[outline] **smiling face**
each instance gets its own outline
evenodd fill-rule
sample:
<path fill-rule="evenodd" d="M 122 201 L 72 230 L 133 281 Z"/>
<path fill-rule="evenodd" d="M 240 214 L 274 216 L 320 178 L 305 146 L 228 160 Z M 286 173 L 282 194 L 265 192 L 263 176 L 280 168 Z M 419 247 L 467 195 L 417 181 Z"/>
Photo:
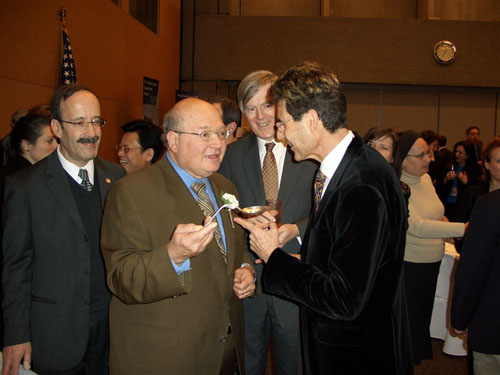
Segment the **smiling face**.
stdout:
<path fill-rule="evenodd" d="M 217 137 L 206 141 L 202 140 L 200 136 L 193 134 L 184 134 L 170 131 L 166 134 L 169 146 L 169 154 L 179 166 L 195 178 L 203 178 L 208 177 L 218 170 L 226 149 L 225 140 L 222 140 Z M 226 129 L 219 114 L 210 104 L 198 99 L 185 99 L 176 105 L 180 118 L 181 127 L 178 130 L 183 132 L 198 133 L 205 130 L 218 131 Z"/>
<path fill-rule="evenodd" d="M 286 141 L 290 146 L 294 154 L 294 159 L 297 161 L 301 161 L 312 157 L 312 150 L 316 149 L 317 144 L 305 123 L 305 118 L 307 114 L 303 115 L 302 120 L 298 121 L 294 121 L 292 116 L 288 112 L 286 108 L 286 100 L 280 100 L 277 105 L 278 119 L 281 124 L 283 124 L 280 128 L 280 134 L 282 133 Z"/>
<path fill-rule="evenodd" d="M 414 143 L 407 155 L 403 161 L 402 165 L 402 169 L 404 172 L 417 177 L 423 176 L 428 170 L 430 162 L 429 149 L 427 144 L 423 138 L 418 138 Z"/>
<path fill-rule="evenodd" d="M 455 156 L 457 164 L 461 166 L 465 166 L 467 158 L 469 157 L 466 152 L 464 147 L 460 145 L 456 147 L 455 152 Z"/>
<path fill-rule="evenodd" d="M 126 132 L 122 137 L 117 154 L 119 159 L 119 163 L 124 167 L 128 174 L 138 171 L 150 165 L 154 153 L 152 149 L 143 150 L 139 142 L 139 137 L 137 132 Z M 128 149 L 128 153 L 124 151 Z"/>
<path fill-rule="evenodd" d="M 268 83 L 260 88 L 257 92 L 245 105 L 244 113 L 249 124 L 256 136 L 264 140 L 269 141 L 273 140 L 275 136 L 275 124 L 276 112 L 275 105 L 271 104 L 269 94 L 271 83 Z"/>
<path fill-rule="evenodd" d="M 85 125 L 81 126 L 59 121 L 55 118 L 51 123 L 53 132 L 60 140 L 60 151 L 65 158 L 79 167 L 86 165 L 90 160 L 94 159 L 97 155 L 101 134 L 101 128 L 88 123 L 93 120 L 100 117 L 100 106 L 96 97 L 88 91 L 82 90 L 76 92 L 60 104 L 61 116 L 61 120 L 75 122 L 85 121 Z"/>

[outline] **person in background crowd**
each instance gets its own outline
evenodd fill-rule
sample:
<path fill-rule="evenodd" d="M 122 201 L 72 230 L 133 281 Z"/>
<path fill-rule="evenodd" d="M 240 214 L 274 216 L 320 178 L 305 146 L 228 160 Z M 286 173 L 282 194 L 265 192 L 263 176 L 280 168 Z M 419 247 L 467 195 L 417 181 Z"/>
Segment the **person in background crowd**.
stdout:
<path fill-rule="evenodd" d="M 459 336 L 464 336 L 467 330 L 468 349 L 472 351 L 474 375 L 487 375 L 500 374 L 500 242 L 500 190 L 495 190 L 478 198 L 471 215 L 470 226 L 464 241 L 454 280 L 454 287 L 451 311 L 451 325 Z M 492 169 L 490 164 L 490 173 Z"/>
<path fill-rule="evenodd" d="M 476 162 L 481 165 L 482 161 L 481 156 L 482 156 L 482 152 L 483 144 L 480 138 L 480 131 L 479 127 L 475 126 L 470 126 L 470 127 L 466 129 L 466 139 L 471 142 L 472 142 L 473 146 L 473 151 L 475 158 Z"/>
<path fill-rule="evenodd" d="M 411 130 L 400 133 L 399 142 L 399 150 L 402 161 L 402 173 L 401 180 L 410 186 L 411 192 L 408 209 L 409 213 L 403 273 L 404 277 L 414 360 L 414 364 L 420 364 L 422 359 L 432 359 L 432 348 L 429 330 L 437 281 L 441 260 L 444 254 L 444 239 L 450 237 L 462 237 L 465 232 L 467 225 L 462 223 L 450 223 L 444 216 L 444 208 L 437 195 L 427 172 L 430 161 L 431 151 L 420 133 Z"/>
<path fill-rule="evenodd" d="M 486 181 L 467 186 L 461 195 L 453 218 L 450 219 L 455 222 L 465 222 L 469 221 L 471 212 L 478 197 L 492 191 L 496 190 L 500 188 L 500 137 L 495 137 L 487 144 L 484 150 L 484 160 L 483 164 L 486 172 Z M 459 253 L 461 250 L 461 241 L 456 239 L 455 242 L 455 247 Z"/>
<path fill-rule="evenodd" d="M 446 148 L 447 140 L 446 136 L 442 135 L 438 135 L 437 139 L 438 141 L 438 147 L 437 151 L 434 156 L 435 159 L 433 163 L 430 164 L 428 173 L 435 187 L 440 186 L 447 171 L 446 169 L 455 159 L 453 152 Z"/>
<path fill-rule="evenodd" d="M 105 272 L 99 244 L 102 208 L 109 186 L 126 173 L 121 167 L 98 158 L 97 153 L 105 120 L 100 116 L 100 105 L 96 96 L 86 87 L 74 84 L 61 87 L 55 93 L 51 101 L 52 131 L 61 140 L 57 151 L 30 167 L 6 178 L 3 214 L 3 282 L 4 342 L 2 375 L 17 375 L 20 362 L 27 368 L 31 366 L 37 374 L 84 374 L 103 375 L 108 374 L 107 357 L 109 339 L 108 326 L 108 311 L 110 295 L 105 282 Z M 20 146 L 31 146 L 28 141 Z"/>
<path fill-rule="evenodd" d="M 365 143 L 377 151 L 390 163 L 398 178 L 400 180 L 401 176 L 401 163 L 400 156 L 398 151 L 399 147 L 399 143 L 398 134 L 391 128 L 386 128 L 372 127 L 367 133 L 364 138 Z M 411 193 L 409 186 L 403 182 L 401 180 L 400 183 L 407 206 L 408 204 L 408 200 Z"/>
<path fill-rule="evenodd" d="M 391 167 L 346 126 L 346 101 L 340 84 L 335 75 L 316 64 L 308 62 L 289 68 L 271 88 L 272 101 L 277 103 L 278 118 L 277 127 L 283 128 L 285 137 L 298 161 L 310 158 L 321 162 L 315 185 L 315 205 L 301 252 L 302 260 L 297 259 L 281 249 L 278 230 L 273 218 L 266 212 L 263 216 L 253 220 L 234 219 L 250 231 L 250 246 L 266 264 L 262 279 L 264 291 L 295 301 L 301 305 L 301 333 L 306 374 L 368 374 L 374 372 L 382 374 L 411 374 L 412 368 L 406 321 L 404 293 L 401 274 L 406 226 L 406 208 L 399 183 Z"/>
<path fill-rule="evenodd" d="M 15 111 L 14 111 L 11 117 L 10 124 L 10 128 L 12 129 L 17 121 L 22 117 L 26 115 L 28 110 L 24 109 L 19 109 Z M 8 135 L 7 135 L 0 140 L 0 145 L 1 149 L 0 156 L 0 165 L 4 165 L 7 161 L 8 160 L 4 160 L 5 151 L 4 150 L 8 147 L 10 147 L 6 144 L 9 142 L 8 139 Z"/>
<path fill-rule="evenodd" d="M 247 75 L 242 81 L 238 89 L 238 99 L 240 108 L 254 132 L 229 146 L 219 172 L 235 184 L 240 195 L 241 207 L 265 205 L 267 199 L 277 199 L 283 202 L 280 231 L 280 244 L 287 253 L 297 254 L 300 250 L 299 236 L 303 238 L 307 224 L 312 203 L 312 193 L 314 176 L 318 165 L 310 161 L 298 163 L 293 161 L 293 153 L 282 143 L 275 140 L 276 132 L 276 106 L 270 100 L 269 89 L 278 76 L 268 71 L 256 71 Z M 271 337 L 273 342 L 275 373 L 285 375 L 300 374 L 302 370 L 300 345 L 299 310 L 297 305 L 287 300 L 266 294 L 259 290 L 256 297 L 244 301 L 245 325 L 245 355 L 247 375 L 260 375 L 264 373 Z M 255 266 L 258 280 L 260 280 L 263 270 L 263 263 Z M 274 176 L 274 185 L 267 176 Z M 257 259 L 252 253 L 253 262 Z"/>
<path fill-rule="evenodd" d="M 460 141 L 455 144 L 453 151 L 455 159 L 454 163 L 448 165 L 446 169 L 448 170 L 443 179 L 442 184 L 438 188 L 439 196 L 445 207 L 445 216 L 451 220 L 454 216 L 456 207 L 462 193 L 466 186 L 477 184 L 482 174 L 482 169 L 477 163 L 474 152 L 474 145 L 468 141 Z"/>
<path fill-rule="evenodd" d="M 226 145 L 232 143 L 242 136 L 241 134 L 237 134 L 241 127 L 241 113 L 239 108 L 237 104 L 232 100 L 226 97 L 222 96 L 214 96 L 206 99 L 206 101 L 213 105 L 218 112 L 221 116 L 224 124 L 229 132 L 229 135 L 226 139 Z"/>
<path fill-rule="evenodd" d="M 433 164 L 435 160 L 435 154 L 437 153 L 438 147 L 438 134 L 435 132 L 431 130 L 426 130 L 421 132 L 422 137 L 426 142 L 428 145 L 431 152 L 432 152 L 431 157 L 431 164 Z"/>
<path fill-rule="evenodd" d="M 27 114 L 33 114 L 41 116 L 47 118 L 48 122 L 52 120 L 51 109 L 50 111 L 50 106 L 46 104 L 39 104 L 29 109 Z"/>
<path fill-rule="evenodd" d="M 114 187 L 107 198 L 102 227 L 102 249 L 107 268 L 107 280 L 113 295 L 110 307 L 110 330 L 111 334 L 110 367 L 111 374 L 169 374 L 190 375 L 209 374 L 232 375 L 237 371 L 244 373 L 243 309 L 241 300 L 250 297 L 255 291 L 254 274 L 245 245 L 244 233 L 239 226 L 232 227 L 228 211 L 224 210 L 215 215 L 217 208 L 223 206 L 222 193 L 237 195 L 234 185 L 217 172 L 226 149 L 225 140 L 228 133 L 217 111 L 207 102 L 192 97 L 177 103 L 165 116 L 163 125 L 168 145 L 166 156 L 152 166 L 126 177 Z M 207 216 L 215 218 L 210 224 Z"/>
<path fill-rule="evenodd" d="M 120 165 L 124 167 L 128 174 L 138 171 L 156 162 L 163 152 L 163 143 L 161 137 L 161 129 L 152 123 L 142 120 L 134 120 L 123 125 L 121 129 L 125 132 L 120 142 L 116 147 Z"/>

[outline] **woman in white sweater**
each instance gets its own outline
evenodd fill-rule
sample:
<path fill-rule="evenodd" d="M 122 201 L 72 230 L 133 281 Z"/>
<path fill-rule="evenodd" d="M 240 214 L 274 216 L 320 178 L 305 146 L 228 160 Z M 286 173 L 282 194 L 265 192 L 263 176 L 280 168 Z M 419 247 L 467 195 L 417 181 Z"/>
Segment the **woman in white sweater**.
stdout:
<path fill-rule="evenodd" d="M 408 227 L 403 269 L 414 358 L 414 363 L 419 364 L 422 359 L 432 359 L 432 349 L 429 329 L 437 281 L 441 260 L 444 254 L 444 239 L 451 237 L 462 237 L 466 229 L 466 224 L 460 223 L 450 223 L 444 216 L 444 207 L 437 195 L 431 180 L 427 173 L 430 161 L 431 153 L 427 144 L 418 132 L 408 131 L 400 134 L 400 154 L 402 162 L 402 173 L 401 180 L 410 187 Z"/>

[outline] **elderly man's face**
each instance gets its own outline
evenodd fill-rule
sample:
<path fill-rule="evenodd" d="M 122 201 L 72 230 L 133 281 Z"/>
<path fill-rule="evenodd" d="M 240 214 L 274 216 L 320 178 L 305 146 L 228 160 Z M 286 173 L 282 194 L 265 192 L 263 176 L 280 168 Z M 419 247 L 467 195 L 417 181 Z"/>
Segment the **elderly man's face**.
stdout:
<path fill-rule="evenodd" d="M 274 104 L 271 104 L 269 94 L 271 83 L 269 83 L 261 87 L 253 97 L 246 103 L 244 111 L 247 120 L 252 130 L 256 136 L 264 140 L 269 141 L 273 140 L 275 136 L 275 131 L 276 109 Z"/>
<path fill-rule="evenodd" d="M 88 123 L 93 120 L 100 118 L 100 105 L 96 97 L 92 93 L 82 90 L 75 93 L 60 104 L 61 114 L 61 120 L 75 122 L 85 122 L 82 126 L 55 120 L 52 121 L 52 129 L 54 133 L 60 140 L 60 150 L 64 157 L 76 165 L 81 167 L 86 165 L 90 160 L 94 159 L 97 155 L 101 134 L 101 128 Z"/>
<path fill-rule="evenodd" d="M 195 134 L 176 133 L 171 131 L 167 134 L 171 155 L 177 164 L 195 178 L 203 178 L 208 177 L 218 170 L 226 149 L 225 140 L 221 140 L 217 136 L 210 140 L 202 140 L 200 136 Z M 192 133 L 200 133 L 203 131 L 213 131 L 215 132 L 226 129 L 218 112 L 214 109 L 212 105 L 197 99 L 186 99 L 180 103 L 179 110 L 181 114 L 181 121 L 182 125 L 180 131 Z"/>

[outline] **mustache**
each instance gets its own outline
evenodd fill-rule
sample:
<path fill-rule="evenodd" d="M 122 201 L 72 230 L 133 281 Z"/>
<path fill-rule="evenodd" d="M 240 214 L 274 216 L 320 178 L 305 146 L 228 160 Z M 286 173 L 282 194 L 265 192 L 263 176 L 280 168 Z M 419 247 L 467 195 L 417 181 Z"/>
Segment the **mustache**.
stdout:
<path fill-rule="evenodd" d="M 97 136 L 89 137 L 85 137 L 79 138 L 76 142 L 84 144 L 97 143 L 97 142 L 100 138 L 100 137 L 96 135 Z"/>

